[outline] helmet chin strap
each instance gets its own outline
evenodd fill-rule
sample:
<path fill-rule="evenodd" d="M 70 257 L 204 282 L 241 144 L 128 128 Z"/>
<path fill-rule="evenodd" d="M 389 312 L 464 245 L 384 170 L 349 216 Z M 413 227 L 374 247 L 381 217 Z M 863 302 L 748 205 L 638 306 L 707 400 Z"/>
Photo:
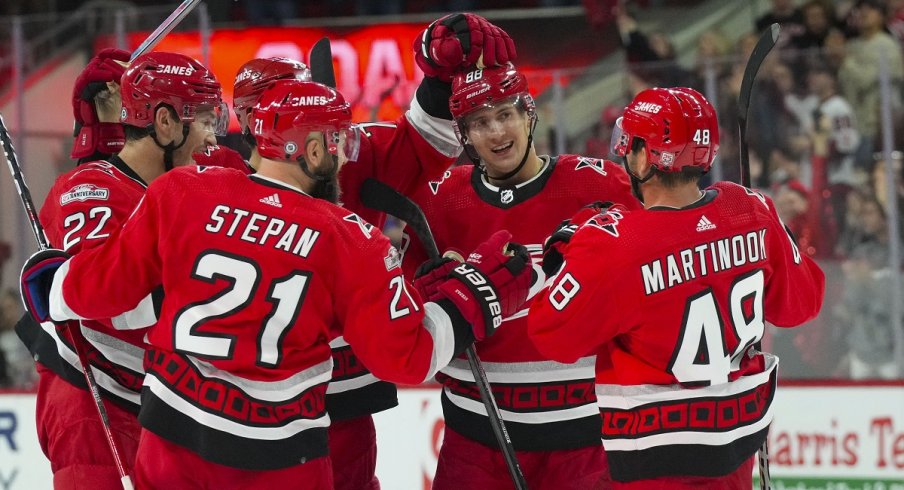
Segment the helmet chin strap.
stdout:
<path fill-rule="evenodd" d="M 256 149 L 257 143 L 255 138 L 248 127 L 245 127 L 241 134 L 242 138 L 246 145 L 247 145 L 252 149 Z"/>
<path fill-rule="evenodd" d="M 187 137 L 190 129 L 189 125 L 183 125 L 182 136 L 182 141 L 176 146 L 173 141 L 165 145 L 161 144 L 157 137 L 156 132 L 152 127 L 149 132 L 149 133 L 156 145 L 164 150 L 164 165 L 165 171 L 169 171 L 174 168 L 173 161 L 173 155 L 174 151 L 182 147 L 187 141 Z"/>
<path fill-rule="evenodd" d="M 626 154 L 626 156 L 622 158 L 622 164 L 629 176 L 633 195 L 642 203 L 644 203 L 641 186 L 644 183 L 650 180 L 654 174 L 652 165 L 650 168 L 646 176 L 641 178 L 635 175 L 635 173 L 629 167 Z"/>
<path fill-rule="evenodd" d="M 531 123 L 526 148 L 523 156 L 517 167 L 511 171 L 499 176 L 491 176 L 488 171 L 486 165 L 484 164 L 479 167 L 482 172 L 486 177 L 488 179 L 499 181 L 504 181 L 518 174 L 524 166 L 532 148 L 533 135 L 538 119 L 532 116 L 531 119 Z"/>

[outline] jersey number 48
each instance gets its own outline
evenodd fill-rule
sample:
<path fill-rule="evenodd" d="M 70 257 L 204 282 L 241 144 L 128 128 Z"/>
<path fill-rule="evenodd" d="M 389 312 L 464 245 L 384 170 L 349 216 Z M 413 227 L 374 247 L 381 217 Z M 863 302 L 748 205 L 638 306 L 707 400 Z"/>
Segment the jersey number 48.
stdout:
<path fill-rule="evenodd" d="M 747 349 L 762 338 L 764 331 L 763 309 L 764 275 L 761 269 L 737 278 L 729 291 L 728 306 L 730 313 L 729 325 L 739 343 L 729 355 L 725 337 L 725 322 L 720 313 L 715 296 L 710 288 L 688 298 L 677 345 L 671 357 L 668 369 L 680 383 L 701 383 L 709 385 L 721 384 L 728 381 L 730 373 L 738 369 L 742 358 Z"/>

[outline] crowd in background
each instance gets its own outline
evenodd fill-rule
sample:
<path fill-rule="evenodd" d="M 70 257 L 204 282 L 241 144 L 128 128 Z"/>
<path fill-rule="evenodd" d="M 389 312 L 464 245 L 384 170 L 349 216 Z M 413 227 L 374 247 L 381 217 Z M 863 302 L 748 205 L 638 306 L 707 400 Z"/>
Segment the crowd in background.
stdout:
<path fill-rule="evenodd" d="M 616 19 L 630 71 L 626 98 L 648 86 L 691 86 L 708 94 L 707 76 L 714 79 L 722 131 L 721 167 L 724 180 L 738 180 L 737 100 L 746 61 L 762 30 L 777 21 L 783 27 L 775 51 L 760 68 L 750 106 L 748 136 L 753 186 L 773 196 L 780 216 L 797 238 L 802 252 L 819 260 L 830 276 L 844 278 L 829 285 L 824 311 L 813 324 L 790 331 L 773 330 L 771 349 L 781 356 L 784 377 L 898 378 L 894 355 L 895 338 L 891 316 L 892 302 L 904 302 L 904 298 L 892 298 L 885 162 L 883 156 L 879 75 L 884 70 L 890 78 L 890 106 L 895 136 L 904 129 L 902 39 L 904 35 L 904 1 L 861 0 L 853 1 L 809 0 L 800 5 L 792 0 L 772 0 L 772 9 L 757 20 L 749 33 L 733 44 L 718 30 L 707 31 L 698 38 L 695 62 L 690 66 L 682 65 L 667 34 L 641 31 L 630 9 L 619 9 Z M 600 155 L 618 111 L 611 107 L 604 110 L 596 133 L 586 142 L 586 152 Z M 900 152 L 893 153 L 899 222 L 904 213 L 904 193 Z"/>
<path fill-rule="evenodd" d="M 891 105 L 895 136 L 904 130 L 904 64 L 901 45 L 904 40 L 904 0 L 807 0 L 772 0 L 771 9 L 756 20 L 749 33 L 735 43 L 717 29 L 702 33 L 697 40 L 693 63 L 682 63 L 667 33 L 642 31 L 637 22 L 641 11 L 637 5 L 615 2 L 612 27 L 619 31 L 628 64 L 624 100 L 604 108 L 592 133 L 584 142 L 571 142 L 570 151 L 601 157 L 609 154 L 609 135 L 622 107 L 637 92 L 651 86 L 691 86 L 710 96 L 715 88 L 722 136 L 719 163 L 722 179 L 738 181 L 737 98 L 746 61 L 762 30 L 775 21 L 782 25 L 782 35 L 774 52 L 761 67 L 751 103 L 748 135 L 753 186 L 772 196 L 782 219 L 797 238 L 802 252 L 819 260 L 829 276 L 844 279 L 829 282 L 823 314 L 809 326 L 787 331 L 771 328 L 772 336 L 765 339 L 766 348 L 781 356 L 783 378 L 899 378 L 904 369 L 895 364 L 891 304 L 904 298 L 892 298 L 887 202 L 889 197 L 883 156 L 879 72 L 885 69 L 891 81 Z M 409 12 L 413 5 L 421 11 L 474 9 L 477 2 L 464 0 L 294 2 L 275 0 L 236 3 L 247 20 L 267 24 L 268 17 L 287 18 L 309 15 L 371 15 Z M 21 311 L 16 293 L 6 290 L 0 301 L 0 386 L 28 386 L 34 379 L 30 360 L 11 330 Z M 899 221 L 904 214 L 904 184 L 901 153 L 893 153 Z M 578 1 L 539 0 L 504 4 L 542 6 L 582 4 Z M 399 223 L 386 231 L 396 242 L 402 238 Z M 652 0 L 639 5 L 672 3 Z"/>

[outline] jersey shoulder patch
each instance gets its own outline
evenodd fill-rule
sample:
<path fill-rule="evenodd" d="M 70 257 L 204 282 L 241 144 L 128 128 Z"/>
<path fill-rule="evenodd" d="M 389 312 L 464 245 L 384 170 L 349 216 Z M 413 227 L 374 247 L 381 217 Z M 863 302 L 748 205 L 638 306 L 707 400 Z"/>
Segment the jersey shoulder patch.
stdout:
<path fill-rule="evenodd" d="M 576 171 L 584 169 L 589 169 L 594 171 L 603 176 L 607 176 L 607 172 L 605 168 L 605 162 L 603 159 L 581 156 L 577 156 L 577 162 L 574 168 Z"/>
<path fill-rule="evenodd" d="M 372 238 L 374 230 L 374 226 L 366 221 L 358 215 L 354 213 L 351 213 L 341 218 L 345 221 L 355 224 L 362 234 L 368 239 Z"/>

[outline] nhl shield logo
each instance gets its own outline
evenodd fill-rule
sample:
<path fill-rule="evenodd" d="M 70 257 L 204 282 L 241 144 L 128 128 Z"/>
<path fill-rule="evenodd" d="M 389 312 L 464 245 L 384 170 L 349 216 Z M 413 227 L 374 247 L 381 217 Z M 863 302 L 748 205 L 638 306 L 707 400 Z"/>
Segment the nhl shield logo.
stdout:
<path fill-rule="evenodd" d="M 500 201 L 504 204 L 508 204 L 512 202 L 514 198 L 513 190 L 509 189 L 503 189 L 500 193 Z"/>
<path fill-rule="evenodd" d="M 298 145 L 294 142 L 290 141 L 285 144 L 284 149 L 284 150 L 287 155 L 293 155 L 298 149 Z"/>

